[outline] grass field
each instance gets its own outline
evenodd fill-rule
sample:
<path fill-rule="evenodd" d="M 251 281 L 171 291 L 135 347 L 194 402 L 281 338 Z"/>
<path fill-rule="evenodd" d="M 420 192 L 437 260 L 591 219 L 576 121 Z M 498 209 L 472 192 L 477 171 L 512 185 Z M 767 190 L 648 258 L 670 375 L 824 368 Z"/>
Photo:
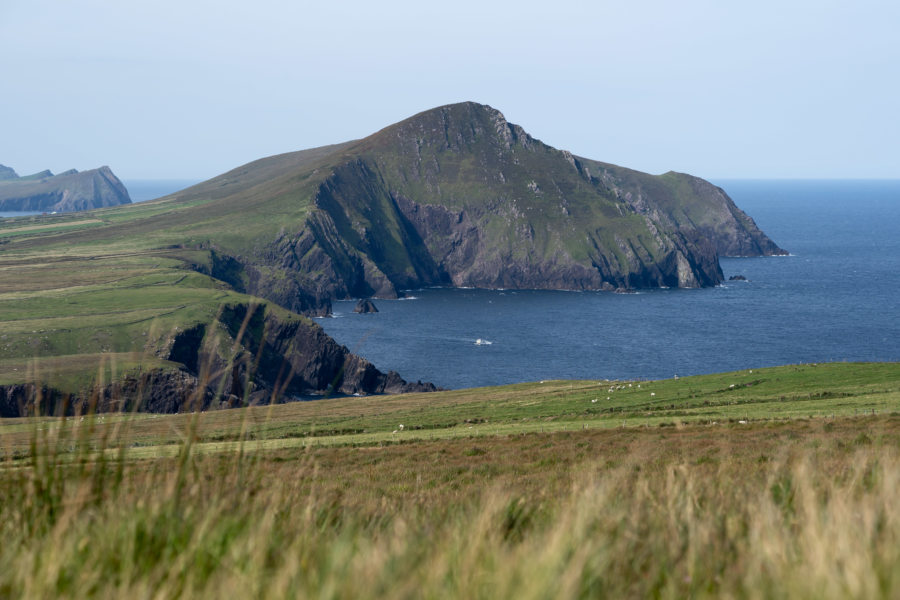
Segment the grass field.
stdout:
<path fill-rule="evenodd" d="M 894 598 L 900 588 L 900 364 L 835 364 L 792 366 L 650 382 L 549 382 L 406 396 L 328 399 L 272 406 L 177 415 L 112 415 L 0 420 L 0 597 L 136 597 L 507 598 L 653 597 Z"/>

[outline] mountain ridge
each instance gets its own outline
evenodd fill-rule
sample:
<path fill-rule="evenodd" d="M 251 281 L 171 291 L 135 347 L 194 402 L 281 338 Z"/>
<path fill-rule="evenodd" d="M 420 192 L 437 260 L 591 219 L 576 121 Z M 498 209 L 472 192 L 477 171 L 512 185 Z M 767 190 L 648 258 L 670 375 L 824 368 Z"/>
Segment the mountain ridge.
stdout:
<path fill-rule="evenodd" d="M 19 211 L 70 212 L 132 203 L 128 191 L 108 166 L 82 172 L 72 169 L 56 175 L 47 170 L 29 176 L 19 177 L 13 169 L 0 165 L 0 210 Z"/>
<path fill-rule="evenodd" d="M 583 158 L 544 144 L 488 106 L 465 102 L 425 111 L 359 140 L 335 146 L 332 155 L 322 152 L 318 169 L 308 165 L 306 179 L 319 175 L 312 188 L 314 210 L 307 217 L 308 227 L 291 235 L 286 232 L 261 253 L 237 253 L 234 258 L 258 275 L 251 276 L 253 292 L 285 302 L 287 296 L 306 297 L 290 308 L 313 314 L 327 313 L 330 299 L 354 296 L 396 297 L 402 290 L 429 285 L 520 288 L 593 289 L 711 286 L 723 281 L 717 255 L 759 256 L 784 253 L 717 187 L 693 176 L 671 173 L 655 176 Z M 276 289 L 273 278 L 285 287 L 285 272 L 323 273 L 317 280 Z M 258 273 L 264 263 L 274 270 L 267 274 Z"/>

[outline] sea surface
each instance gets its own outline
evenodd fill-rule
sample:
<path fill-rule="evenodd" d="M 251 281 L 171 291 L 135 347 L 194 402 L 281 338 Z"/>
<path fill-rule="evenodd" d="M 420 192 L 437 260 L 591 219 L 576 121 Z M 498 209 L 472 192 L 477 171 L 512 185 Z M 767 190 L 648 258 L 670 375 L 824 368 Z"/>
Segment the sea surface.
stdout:
<path fill-rule="evenodd" d="M 123 182 L 133 203 L 155 199 L 181 190 L 200 182 L 200 180 L 129 180 Z"/>
<path fill-rule="evenodd" d="M 548 379 L 654 379 L 776 365 L 830 361 L 900 361 L 900 180 L 716 180 L 743 210 L 748 213 L 765 233 L 792 255 L 784 257 L 720 259 L 725 277 L 744 275 L 749 281 L 732 281 L 715 288 L 695 290 L 664 289 L 625 295 L 604 292 L 498 291 L 467 289 L 425 289 L 408 292 L 409 299 L 375 301 L 379 313 L 362 315 L 352 313 L 355 301 L 334 302 L 334 318 L 317 319 L 330 335 L 383 370 L 397 370 L 405 379 L 429 381 L 449 389 Z"/>

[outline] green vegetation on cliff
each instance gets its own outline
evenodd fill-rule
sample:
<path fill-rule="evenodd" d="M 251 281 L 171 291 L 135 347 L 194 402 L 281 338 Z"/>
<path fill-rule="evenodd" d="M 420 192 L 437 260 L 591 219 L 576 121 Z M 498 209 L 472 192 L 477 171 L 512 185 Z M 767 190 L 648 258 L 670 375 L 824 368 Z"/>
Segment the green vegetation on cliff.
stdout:
<path fill-rule="evenodd" d="M 245 388 L 268 394 L 404 389 L 396 374 L 384 376 L 338 347 L 311 322 L 298 316 L 328 313 L 332 299 L 356 296 L 394 296 L 405 288 L 434 285 L 522 288 L 603 289 L 662 286 L 697 287 L 721 282 L 718 254 L 764 255 L 782 252 L 717 187 L 687 175 L 653 176 L 576 157 L 535 140 L 491 107 L 465 102 L 427 111 L 361 140 L 261 159 L 160 200 L 69 215 L 38 216 L 0 222 L 0 360 L 139 353 L 171 373 L 170 362 L 180 365 L 177 385 L 205 389 L 201 406 L 220 396 L 242 399 Z M 225 326 L 221 317 L 234 312 L 263 320 L 269 329 L 249 331 Z M 261 351 L 269 363 L 281 360 L 298 381 L 284 385 L 279 369 L 260 370 Z M 216 367 L 204 383 L 197 353 Z M 294 342 L 271 338 L 291 327 Z M 26 385 L 26 377 L 3 373 L 4 379 Z M 35 382 L 66 393 L 53 381 Z"/>

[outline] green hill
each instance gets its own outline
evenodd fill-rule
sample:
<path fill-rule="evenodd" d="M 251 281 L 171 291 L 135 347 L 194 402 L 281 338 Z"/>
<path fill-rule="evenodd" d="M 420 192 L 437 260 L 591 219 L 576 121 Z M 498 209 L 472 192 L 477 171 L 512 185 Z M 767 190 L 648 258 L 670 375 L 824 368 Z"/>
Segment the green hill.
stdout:
<path fill-rule="evenodd" d="M 170 411 L 327 393 L 372 393 L 428 388 L 407 384 L 396 374 L 384 374 L 332 341 L 305 315 L 328 314 L 332 299 L 359 296 L 393 297 L 410 287 L 437 285 L 520 288 L 597 289 L 710 286 L 722 280 L 717 256 L 783 254 L 719 188 L 692 176 L 670 173 L 657 177 L 581 158 L 543 144 L 487 106 L 464 102 L 427 111 L 360 140 L 262 159 L 160 200 L 81 213 L 6 220 L 0 223 L 0 383 L 6 412 L 44 410 L 72 395 L 72 402 L 116 409 L 116 402 L 137 403 L 148 409 Z"/>

